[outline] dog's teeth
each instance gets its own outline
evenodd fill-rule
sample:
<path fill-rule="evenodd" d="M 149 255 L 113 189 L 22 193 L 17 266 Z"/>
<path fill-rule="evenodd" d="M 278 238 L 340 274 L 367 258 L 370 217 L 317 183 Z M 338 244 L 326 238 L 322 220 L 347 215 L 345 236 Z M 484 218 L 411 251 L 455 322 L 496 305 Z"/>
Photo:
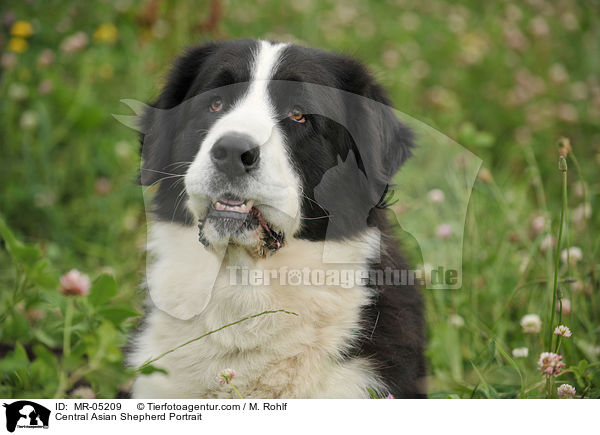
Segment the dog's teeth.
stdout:
<path fill-rule="evenodd" d="M 228 211 L 240 213 L 249 213 L 254 205 L 254 200 L 248 200 L 242 203 L 235 204 L 235 205 L 220 199 L 211 200 L 213 205 L 214 209 L 218 211 Z"/>

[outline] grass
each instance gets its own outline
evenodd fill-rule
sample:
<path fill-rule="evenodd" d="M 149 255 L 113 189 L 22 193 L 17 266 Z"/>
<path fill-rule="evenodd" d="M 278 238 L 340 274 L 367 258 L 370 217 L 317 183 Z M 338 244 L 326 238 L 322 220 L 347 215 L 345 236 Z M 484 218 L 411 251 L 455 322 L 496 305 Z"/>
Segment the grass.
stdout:
<path fill-rule="evenodd" d="M 444 179 L 444 185 L 419 185 L 411 175 L 422 169 L 416 162 L 400 174 L 426 193 L 432 186 L 444 189 L 446 205 L 455 200 L 468 201 L 462 246 L 462 289 L 424 291 L 427 303 L 429 384 L 430 397 L 554 397 L 559 383 L 575 385 L 578 397 L 600 397 L 600 325 L 598 209 L 600 150 L 600 58 L 589 54 L 600 52 L 600 14 L 595 2 L 531 0 L 526 2 L 432 1 L 341 2 L 308 0 L 286 3 L 271 1 L 222 1 L 222 15 L 213 15 L 209 2 L 108 1 L 95 3 L 56 1 L 18 3 L 2 10 L 0 98 L 0 148 L 2 159 L 0 210 L 5 248 L 0 251 L 0 397 L 68 397 L 90 385 L 96 397 L 114 397 L 127 388 L 132 373 L 123 369 L 121 348 L 141 309 L 142 296 L 138 289 L 145 263 L 141 248 L 145 241 L 145 213 L 141 189 L 135 183 L 139 164 L 137 134 L 115 121 L 110 114 L 131 114 L 120 99 L 152 100 L 172 58 L 186 46 L 206 39 L 247 37 L 292 40 L 353 55 L 365 62 L 389 91 L 396 108 L 457 142 L 484 162 L 471 191 L 465 198 L 460 179 Z M 434 207 L 421 211 L 405 197 L 405 207 L 394 206 L 396 218 L 419 234 L 419 247 L 411 237 L 404 237 L 415 264 L 447 245 L 432 231 L 438 223 L 451 222 L 455 237 L 461 231 L 460 216 L 444 214 Z M 548 389 L 536 365 L 540 352 L 559 346 L 551 333 L 557 324 L 554 298 L 563 301 L 560 321 L 572 330 L 573 337 L 559 341 L 565 368 Z M 57 292 L 58 277 L 74 267 L 92 276 L 90 297 L 69 298 Z M 524 334 L 519 320 L 528 312 L 540 315 L 544 329 L 538 334 Z M 567 154 L 568 172 L 558 172 L 558 138 L 569 137 L 573 150 Z M 10 20 L 30 22 L 33 32 L 15 43 Z M 575 246 L 581 249 L 581 259 L 560 260 L 560 250 Z M 548 249 L 548 237 L 556 238 L 562 229 L 561 249 Z M 69 304 L 73 304 L 71 327 L 65 336 L 65 317 Z M 528 347 L 529 357 L 514 358 L 512 349 Z"/>

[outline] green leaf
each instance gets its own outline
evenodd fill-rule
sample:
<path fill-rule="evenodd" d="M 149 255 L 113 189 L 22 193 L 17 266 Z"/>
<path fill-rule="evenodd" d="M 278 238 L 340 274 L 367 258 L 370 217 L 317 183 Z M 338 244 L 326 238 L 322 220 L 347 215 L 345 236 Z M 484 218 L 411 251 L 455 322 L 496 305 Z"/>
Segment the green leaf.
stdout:
<path fill-rule="evenodd" d="M 98 311 L 99 315 L 112 322 L 115 326 L 119 326 L 123 322 L 130 318 L 140 317 L 140 313 L 137 312 L 128 308 L 118 307 L 106 307 L 108 308 L 103 308 Z"/>
<path fill-rule="evenodd" d="M 141 368 L 139 372 L 144 375 L 149 375 L 157 372 L 162 373 L 166 375 L 169 373 L 165 370 L 152 365 L 146 365 Z M 371 389 L 367 388 L 370 394 L 374 394 L 374 393 Z M 375 397 L 371 396 L 373 397 L 371 398 L 377 398 Z"/>
<path fill-rule="evenodd" d="M 7 375 L 11 375 L 19 370 L 27 367 L 29 363 L 29 360 L 26 352 L 23 346 L 18 342 L 17 342 L 13 351 L 7 354 L 7 356 L 0 361 L 0 374 Z"/>
<path fill-rule="evenodd" d="M 39 341 L 45 345 L 49 347 L 56 347 L 59 345 L 59 341 L 54 338 L 45 331 L 39 328 L 34 328 L 36 329 L 32 329 L 32 333 L 35 338 Z"/>
<path fill-rule="evenodd" d="M 11 251 L 16 261 L 22 264 L 28 268 L 33 268 L 36 264 L 42 257 L 42 253 L 40 248 L 36 246 L 32 245 L 27 245 L 19 243 L 14 245 Z"/>
<path fill-rule="evenodd" d="M 38 344 L 33 347 L 33 352 L 37 359 L 42 360 L 49 366 L 54 366 L 58 367 L 58 360 L 57 356 L 44 346 L 39 344 Z"/>
<path fill-rule="evenodd" d="M 17 240 L 12 232 L 1 215 L 0 216 L 0 235 L 4 240 L 6 244 L 7 249 L 12 255 L 13 249 L 17 246 L 22 244 Z"/>
<path fill-rule="evenodd" d="M 376 399 L 378 398 L 374 390 L 368 387 L 366 387 L 367 390 L 371 398 L 372 399 Z"/>
<path fill-rule="evenodd" d="M 46 258 L 41 258 L 29 272 L 28 275 L 32 282 L 38 285 L 43 288 L 50 289 L 56 289 L 59 283 L 58 277 L 56 273 L 50 269 L 50 261 Z"/>
<path fill-rule="evenodd" d="M 27 341 L 30 334 L 29 325 L 25 317 L 21 314 L 16 311 L 4 321 L 2 325 L 2 329 L 0 337 L 5 340 L 22 340 Z"/>
<path fill-rule="evenodd" d="M 475 136 L 474 140 L 473 145 L 483 148 L 488 148 L 492 146 L 494 144 L 495 140 L 494 136 L 489 133 L 485 132 L 480 132 Z"/>
<path fill-rule="evenodd" d="M 115 279 L 111 275 L 105 274 L 99 277 L 93 284 L 91 288 L 89 297 L 89 301 L 93 306 L 98 307 L 103 305 L 109 302 L 118 292 L 118 288 Z"/>

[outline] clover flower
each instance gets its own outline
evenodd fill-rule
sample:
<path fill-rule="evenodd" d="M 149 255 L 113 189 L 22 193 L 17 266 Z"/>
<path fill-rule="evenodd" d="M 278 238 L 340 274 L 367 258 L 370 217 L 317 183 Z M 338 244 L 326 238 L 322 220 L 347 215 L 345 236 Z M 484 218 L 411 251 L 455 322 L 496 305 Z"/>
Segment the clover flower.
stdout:
<path fill-rule="evenodd" d="M 561 384 L 557 389 L 557 393 L 559 398 L 564 399 L 569 399 L 574 398 L 574 397 L 576 393 L 576 389 L 572 386 L 569 384 Z"/>
<path fill-rule="evenodd" d="M 573 210 L 572 218 L 574 223 L 577 225 L 581 225 L 592 216 L 592 209 L 590 203 L 586 203 L 578 206 Z"/>
<path fill-rule="evenodd" d="M 38 87 L 38 91 L 40 95 L 45 95 L 49 93 L 53 90 L 53 82 L 49 79 L 45 79 L 40 82 L 40 83 Z"/>
<path fill-rule="evenodd" d="M 557 302 L 557 306 L 556 309 L 565 315 L 569 315 L 571 312 L 571 303 L 569 299 L 563 298 L 562 298 L 558 304 Z M 561 312 L 561 307 L 562 307 L 562 311 Z"/>
<path fill-rule="evenodd" d="M 24 130 L 32 130 L 36 128 L 39 122 L 39 118 L 36 112 L 31 110 L 26 110 L 21 116 L 19 122 L 20 127 Z"/>
<path fill-rule="evenodd" d="M 566 326 L 564 325 L 560 325 L 556 327 L 553 334 L 567 338 L 571 337 L 572 334 L 570 329 Z"/>
<path fill-rule="evenodd" d="M 40 54 L 38 57 L 37 62 L 39 66 L 45 67 L 50 66 L 55 60 L 55 53 L 50 49 L 44 49 Z"/>
<path fill-rule="evenodd" d="M 542 252 L 546 252 L 551 249 L 556 245 L 556 241 L 554 237 L 553 236 L 548 234 L 543 237 L 540 243 L 540 249 Z"/>
<path fill-rule="evenodd" d="M 1 66 L 6 69 L 9 70 L 13 68 L 17 65 L 18 59 L 16 54 L 11 52 L 5 52 L 0 58 L 0 66 Z"/>
<path fill-rule="evenodd" d="M 568 260 L 571 266 L 575 265 L 583 258 L 582 251 L 579 247 L 574 246 L 569 248 L 561 250 L 561 260 L 566 264 Z"/>
<path fill-rule="evenodd" d="M 542 322 L 538 314 L 527 314 L 521 319 L 520 324 L 523 328 L 523 332 L 527 334 L 536 334 L 540 332 L 542 326 Z"/>
<path fill-rule="evenodd" d="M 88 44 L 89 39 L 86 33 L 80 31 L 64 39 L 61 44 L 60 48 L 64 53 L 71 54 L 80 51 L 85 48 Z"/>
<path fill-rule="evenodd" d="M 60 291 L 65 295 L 88 295 L 90 288 L 90 281 L 89 277 L 85 274 L 83 274 L 76 269 L 72 269 L 72 270 L 60 277 Z"/>
<path fill-rule="evenodd" d="M 83 386 L 81 386 L 76 388 L 72 391 L 70 395 L 72 398 L 87 399 L 96 399 L 96 396 L 94 392 L 91 388 Z"/>
<path fill-rule="evenodd" d="M 228 368 L 221 371 L 220 371 L 218 376 L 220 380 L 221 381 L 219 381 L 221 385 L 230 384 L 235 375 L 234 369 Z"/>
<path fill-rule="evenodd" d="M 436 235 L 441 238 L 445 239 L 449 238 L 452 234 L 452 227 L 448 224 L 443 223 L 439 225 L 436 230 Z"/>
<path fill-rule="evenodd" d="M 528 348 L 526 347 L 522 347 L 520 348 L 516 348 L 512 350 L 512 356 L 515 358 L 524 358 L 528 357 Z"/>
<path fill-rule="evenodd" d="M 565 363 L 562 360 L 562 356 L 552 352 L 543 352 L 540 356 L 540 358 L 538 362 L 538 366 L 543 376 L 548 378 L 559 375 L 561 371 L 561 369 L 565 367 Z"/>
<path fill-rule="evenodd" d="M 544 216 L 542 215 L 538 215 L 532 219 L 531 225 L 533 230 L 536 234 L 540 234 L 546 227 L 546 220 Z"/>
<path fill-rule="evenodd" d="M 465 323 L 464 318 L 461 316 L 457 314 L 453 314 L 449 316 L 449 323 L 453 326 L 459 328 L 463 327 Z"/>
<path fill-rule="evenodd" d="M 432 190 L 428 192 L 428 199 L 433 203 L 440 203 L 444 202 L 445 196 L 444 192 L 442 190 L 438 189 L 432 189 Z"/>

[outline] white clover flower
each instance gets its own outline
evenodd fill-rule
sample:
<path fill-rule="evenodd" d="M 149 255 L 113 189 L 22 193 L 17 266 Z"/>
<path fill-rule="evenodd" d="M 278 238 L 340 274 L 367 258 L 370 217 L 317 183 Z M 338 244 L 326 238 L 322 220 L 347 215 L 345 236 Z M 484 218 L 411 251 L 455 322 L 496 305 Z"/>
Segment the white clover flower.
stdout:
<path fill-rule="evenodd" d="M 20 83 L 12 83 L 8 89 L 8 96 L 16 101 L 20 101 L 24 100 L 28 97 L 29 93 L 29 89 L 24 85 Z"/>
<path fill-rule="evenodd" d="M 39 118 L 36 112 L 31 110 L 27 110 L 21 115 L 19 123 L 20 127 L 24 130 L 33 130 L 39 123 Z"/>
<path fill-rule="evenodd" d="M 449 316 L 449 323 L 453 326 L 457 327 L 458 328 L 463 327 L 465 323 L 464 318 L 457 314 L 453 314 Z"/>
<path fill-rule="evenodd" d="M 436 235 L 441 238 L 445 239 L 449 238 L 452 234 L 452 227 L 448 224 L 443 224 L 439 225 L 436 230 Z"/>
<path fill-rule="evenodd" d="M 96 399 L 96 396 L 94 392 L 90 387 L 81 386 L 76 388 L 72 391 L 70 395 L 72 398 L 89 399 Z"/>
<path fill-rule="evenodd" d="M 226 384 L 230 384 L 235 375 L 234 369 L 228 368 L 219 372 L 218 376 L 220 384 L 222 385 Z"/>
<path fill-rule="evenodd" d="M 523 332 L 527 334 L 536 334 L 540 332 L 542 326 L 542 322 L 538 314 L 527 314 L 521 319 L 520 324 L 523 328 Z"/>
<path fill-rule="evenodd" d="M 540 249 L 542 252 L 546 252 L 551 249 L 555 246 L 555 239 L 553 236 L 548 234 L 543 237 L 540 243 Z"/>
<path fill-rule="evenodd" d="M 590 203 L 585 203 L 587 204 L 582 204 L 573 210 L 572 219 L 575 224 L 582 224 L 591 217 L 592 213 L 592 209 Z"/>
<path fill-rule="evenodd" d="M 428 199 L 433 203 L 440 203 L 444 202 L 445 198 L 445 196 L 444 192 L 440 189 L 432 189 L 432 190 L 428 192 Z"/>
<path fill-rule="evenodd" d="M 539 234 L 545 229 L 546 225 L 546 220 L 544 216 L 542 215 L 538 215 L 532 219 L 531 225 L 533 230 L 535 234 Z"/>
<path fill-rule="evenodd" d="M 584 284 L 582 280 L 575 280 L 571 285 L 571 289 L 573 293 L 579 293 L 584 290 Z"/>
<path fill-rule="evenodd" d="M 559 398 L 564 399 L 570 399 L 575 397 L 576 391 L 574 387 L 569 384 L 561 384 L 557 389 L 557 393 Z"/>
<path fill-rule="evenodd" d="M 86 33 L 80 31 L 64 39 L 61 44 L 60 48 L 64 53 L 71 54 L 75 53 L 82 50 L 87 46 L 89 39 Z"/>
<path fill-rule="evenodd" d="M 565 367 L 565 363 L 562 360 L 562 356 L 552 352 L 543 352 L 540 356 L 540 358 L 538 362 L 538 366 L 543 376 L 549 378 L 553 376 L 557 376 L 561 373 L 561 369 Z"/>
<path fill-rule="evenodd" d="M 567 338 L 571 337 L 572 335 L 571 331 L 567 326 L 563 325 L 560 325 L 556 327 L 553 334 Z"/>
<path fill-rule="evenodd" d="M 557 311 L 561 311 L 561 303 L 562 305 L 562 314 L 567 315 L 571 314 L 571 303 L 569 299 L 563 298 L 558 302 L 557 303 L 557 308 L 556 306 Z"/>
<path fill-rule="evenodd" d="M 569 248 L 561 250 L 561 258 L 564 264 L 569 261 L 571 266 L 575 265 L 583 258 L 582 251 L 579 247 L 574 246 Z"/>
<path fill-rule="evenodd" d="M 520 348 L 516 348 L 512 350 L 512 356 L 515 358 L 524 358 L 528 357 L 528 348 L 526 347 L 522 347 Z"/>

